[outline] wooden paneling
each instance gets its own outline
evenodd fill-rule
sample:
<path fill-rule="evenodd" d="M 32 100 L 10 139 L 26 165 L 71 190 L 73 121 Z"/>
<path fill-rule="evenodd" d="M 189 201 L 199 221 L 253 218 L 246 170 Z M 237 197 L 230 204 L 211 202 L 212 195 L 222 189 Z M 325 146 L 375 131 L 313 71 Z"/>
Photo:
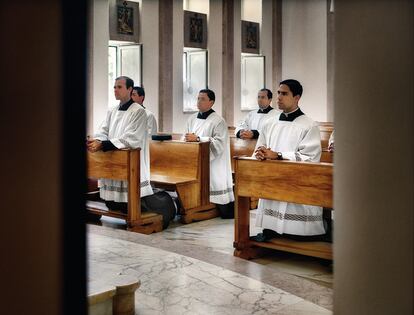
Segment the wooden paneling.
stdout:
<path fill-rule="evenodd" d="M 329 152 L 327 149 L 323 149 L 322 152 L 320 160 L 320 162 L 329 163 L 333 163 L 334 154 L 333 152 Z"/>
<path fill-rule="evenodd" d="M 87 174 L 89 178 L 109 178 L 121 180 L 128 180 L 129 151 L 123 150 L 115 150 L 117 151 L 104 152 L 100 151 L 95 153 L 87 153 L 87 168 L 88 172 Z"/>
<path fill-rule="evenodd" d="M 150 160 L 151 176 L 155 175 L 174 178 L 180 178 L 190 180 L 195 180 L 197 177 L 199 158 L 199 143 L 193 143 L 181 141 L 176 141 L 151 141 L 150 146 Z"/>

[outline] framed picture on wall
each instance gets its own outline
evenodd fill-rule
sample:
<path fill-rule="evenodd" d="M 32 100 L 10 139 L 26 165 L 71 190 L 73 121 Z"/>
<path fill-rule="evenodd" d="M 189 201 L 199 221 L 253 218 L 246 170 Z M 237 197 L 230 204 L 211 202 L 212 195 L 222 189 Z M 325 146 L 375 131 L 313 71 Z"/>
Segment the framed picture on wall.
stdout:
<path fill-rule="evenodd" d="M 202 13 L 195 12 L 189 11 L 184 11 L 184 47 L 196 48 L 207 49 L 207 15 Z"/>
<path fill-rule="evenodd" d="M 138 43 L 139 41 L 139 3 L 135 2 L 127 1 L 115 0 L 111 0 L 109 6 L 109 30 L 110 40 L 122 41 Z"/>
<path fill-rule="evenodd" d="M 260 24 L 255 22 L 246 21 L 242 20 L 241 22 L 242 30 L 241 35 L 242 33 L 241 43 L 242 47 L 241 48 L 241 52 L 243 53 L 247 53 L 260 54 Z"/>

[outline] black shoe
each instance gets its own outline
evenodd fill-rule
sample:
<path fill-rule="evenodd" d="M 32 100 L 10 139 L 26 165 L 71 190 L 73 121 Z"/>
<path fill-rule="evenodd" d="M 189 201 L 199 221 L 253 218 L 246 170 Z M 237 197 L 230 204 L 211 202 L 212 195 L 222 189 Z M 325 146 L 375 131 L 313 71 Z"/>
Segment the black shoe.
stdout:
<path fill-rule="evenodd" d="M 251 236 L 250 239 L 250 240 L 258 242 L 264 242 L 268 241 L 268 240 L 264 234 L 265 233 L 260 233 L 255 236 Z"/>
<path fill-rule="evenodd" d="M 120 202 L 109 201 L 105 201 L 105 203 L 107 207 L 110 211 L 119 212 L 123 214 L 127 214 L 128 212 L 128 203 Z"/>
<path fill-rule="evenodd" d="M 230 202 L 230 203 L 222 205 L 220 204 L 216 204 L 216 207 L 218 210 L 222 219 L 233 219 L 234 217 L 234 202 Z"/>

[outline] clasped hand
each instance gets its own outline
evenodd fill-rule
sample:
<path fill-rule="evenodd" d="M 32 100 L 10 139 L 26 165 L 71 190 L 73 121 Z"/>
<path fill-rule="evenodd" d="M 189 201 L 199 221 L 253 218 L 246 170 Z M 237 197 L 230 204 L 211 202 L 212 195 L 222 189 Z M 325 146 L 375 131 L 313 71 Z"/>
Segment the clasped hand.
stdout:
<path fill-rule="evenodd" d="M 253 132 L 250 130 L 241 130 L 240 133 L 240 138 L 243 139 L 252 139 L 253 137 Z"/>
<path fill-rule="evenodd" d="M 92 152 L 96 152 L 102 149 L 102 142 L 99 140 L 94 139 L 90 140 L 88 138 L 86 145 L 87 143 L 87 147 L 88 151 Z"/>
<path fill-rule="evenodd" d="M 256 159 L 260 160 L 273 159 L 277 159 L 277 153 L 273 151 L 269 148 L 263 147 L 265 146 L 259 146 L 255 152 L 255 155 Z"/>
<path fill-rule="evenodd" d="M 196 134 L 192 133 L 186 133 L 185 136 L 185 141 L 190 142 L 197 142 L 197 140 L 198 136 Z"/>

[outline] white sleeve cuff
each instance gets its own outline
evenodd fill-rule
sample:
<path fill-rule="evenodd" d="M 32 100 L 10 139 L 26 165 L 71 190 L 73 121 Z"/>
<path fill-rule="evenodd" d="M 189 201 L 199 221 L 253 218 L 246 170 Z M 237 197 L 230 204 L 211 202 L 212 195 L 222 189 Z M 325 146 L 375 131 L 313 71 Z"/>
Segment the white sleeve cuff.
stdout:
<path fill-rule="evenodd" d="M 210 137 L 198 137 L 200 138 L 200 142 L 210 142 Z"/>

